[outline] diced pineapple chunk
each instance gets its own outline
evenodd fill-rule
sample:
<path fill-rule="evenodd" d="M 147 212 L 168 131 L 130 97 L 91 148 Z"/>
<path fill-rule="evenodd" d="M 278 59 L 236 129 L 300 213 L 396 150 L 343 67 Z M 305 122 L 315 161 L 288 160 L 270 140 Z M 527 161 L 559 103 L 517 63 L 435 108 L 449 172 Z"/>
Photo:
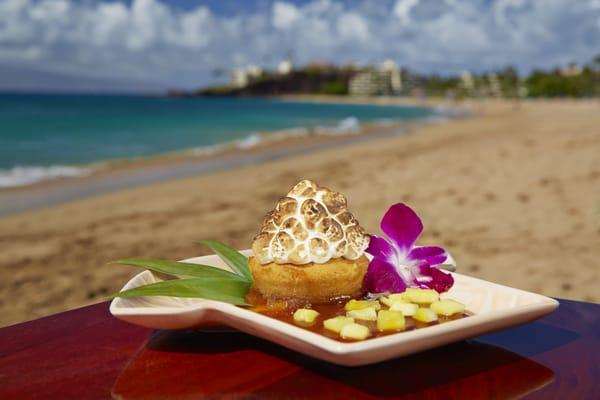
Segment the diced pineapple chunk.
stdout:
<path fill-rule="evenodd" d="M 370 307 L 366 308 L 357 310 L 352 310 L 347 312 L 347 317 L 350 317 L 361 320 L 366 320 L 375 321 L 377 318 L 377 313 L 374 307 Z"/>
<path fill-rule="evenodd" d="M 345 310 L 348 311 L 359 310 L 371 307 L 375 308 L 375 310 L 377 310 L 381 309 L 381 307 L 380 303 L 376 300 L 357 300 L 353 299 L 351 300 L 345 304 Z"/>
<path fill-rule="evenodd" d="M 354 323 L 354 318 L 342 316 L 336 316 L 338 317 L 331 318 L 324 321 L 323 324 L 325 329 L 338 333 L 341 331 L 344 326 Z"/>
<path fill-rule="evenodd" d="M 464 312 L 465 306 L 461 303 L 454 300 L 448 299 L 442 299 L 431 304 L 429 308 L 439 315 L 450 316 L 455 314 Z"/>
<path fill-rule="evenodd" d="M 386 297 L 381 297 L 380 296 L 379 301 L 389 307 L 390 307 L 395 303 L 410 303 L 410 301 L 407 297 L 405 293 L 403 292 L 404 293 L 399 293 L 391 294 Z"/>
<path fill-rule="evenodd" d="M 388 297 L 393 301 L 401 301 L 410 302 L 410 301 L 407 295 L 406 290 L 405 292 L 397 293 L 390 294 Z"/>
<path fill-rule="evenodd" d="M 434 302 L 438 300 L 439 296 L 438 292 L 432 289 L 426 289 L 408 288 L 405 293 L 410 302 L 414 303 L 425 304 L 429 304 Z"/>
<path fill-rule="evenodd" d="M 389 297 L 383 296 L 382 296 L 377 299 L 381 302 L 381 303 L 389 307 L 390 307 L 393 302 L 392 301 Z"/>
<path fill-rule="evenodd" d="M 401 312 L 386 310 L 379 310 L 377 318 L 377 327 L 379 331 L 390 331 L 405 330 L 405 318 Z"/>
<path fill-rule="evenodd" d="M 428 323 L 436 321 L 438 318 L 436 313 L 430 309 L 421 307 L 422 308 L 418 308 L 418 309 L 413 317 L 416 320 L 421 322 Z"/>
<path fill-rule="evenodd" d="M 412 316 L 414 316 L 418 308 L 419 308 L 418 305 L 412 303 L 396 302 L 392 303 L 392 304 L 389 309 L 392 311 L 398 311 L 402 313 L 405 317 Z"/>
<path fill-rule="evenodd" d="M 301 308 L 301 309 L 296 310 L 293 316 L 294 321 L 304 324 L 314 324 L 316 319 L 319 314 L 317 311 L 310 309 L 305 309 Z"/>
<path fill-rule="evenodd" d="M 355 323 L 351 323 L 346 325 L 341 329 L 340 336 L 345 339 L 362 340 L 366 339 L 370 334 L 369 328 L 363 325 Z"/>

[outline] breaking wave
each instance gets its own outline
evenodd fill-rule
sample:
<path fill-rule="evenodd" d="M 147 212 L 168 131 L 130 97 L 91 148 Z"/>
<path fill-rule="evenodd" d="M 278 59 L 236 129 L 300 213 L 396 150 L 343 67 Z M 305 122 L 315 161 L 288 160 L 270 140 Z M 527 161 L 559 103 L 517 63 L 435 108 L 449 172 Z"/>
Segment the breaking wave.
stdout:
<path fill-rule="evenodd" d="M 75 177 L 84 176 L 90 173 L 90 169 L 78 167 L 58 165 L 52 166 L 16 166 L 6 170 L 0 170 L 0 188 L 18 187 L 33 184 L 41 181 L 66 177 Z"/>

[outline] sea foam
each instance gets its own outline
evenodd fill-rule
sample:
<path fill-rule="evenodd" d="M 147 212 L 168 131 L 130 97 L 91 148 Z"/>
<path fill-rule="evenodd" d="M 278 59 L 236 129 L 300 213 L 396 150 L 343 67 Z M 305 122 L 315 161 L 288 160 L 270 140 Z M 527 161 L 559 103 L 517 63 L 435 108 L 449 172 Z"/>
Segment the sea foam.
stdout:
<path fill-rule="evenodd" d="M 78 167 L 58 165 L 52 166 L 16 166 L 7 170 L 0 170 L 0 188 L 18 187 L 28 185 L 42 181 L 51 179 L 55 179 L 65 177 L 73 177 L 84 176 L 90 173 L 90 169 Z"/>
<path fill-rule="evenodd" d="M 191 149 L 191 154 L 199 156 L 205 156 L 217 154 L 229 149 L 235 149 L 246 150 L 254 148 L 265 143 L 276 142 L 290 138 L 307 136 L 350 135 L 360 133 L 360 121 L 355 117 L 351 116 L 338 121 L 335 125 L 319 125 L 311 128 L 307 127 L 293 127 L 274 131 L 260 132 L 253 132 L 243 138 L 207 146 L 198 147 Z"/>

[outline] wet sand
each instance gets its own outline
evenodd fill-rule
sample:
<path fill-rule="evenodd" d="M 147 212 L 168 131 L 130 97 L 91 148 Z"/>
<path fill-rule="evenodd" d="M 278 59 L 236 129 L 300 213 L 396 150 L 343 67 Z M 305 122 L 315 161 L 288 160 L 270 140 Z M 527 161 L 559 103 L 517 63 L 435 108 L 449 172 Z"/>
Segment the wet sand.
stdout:
<path fill-rule="evenodd" d="M 191 243 L 207 237 L 225 241 L 239 248 L 248 248 L 263 216 L 296 181 L 306 177 L 346 194 L 352 211 L 367 230 L 378 233 L 378 221 L 389 205 L 402 200 L 419 212 L 426 227 L 419 244 L 440 244 L 454 254 L 462 273 L 549 295 L 596 302 L 600 301 L 597 288 L 600 276 L 600 102 L 551 101 L 514 103 L 498 101 L 483 101 L 464 105 L 479 114 L 475 117 L 416 127 L 409 135 L 394 136 L 270 160 L 247 164 L 231 169 L 128 189 L 0 218 L 0 325 L 5 325 L 96 302 L 118 289 L 137 270 L 105 263 L 123 257 L 156 257 L 178 259 L 206 254 L 208 250 Z"/>

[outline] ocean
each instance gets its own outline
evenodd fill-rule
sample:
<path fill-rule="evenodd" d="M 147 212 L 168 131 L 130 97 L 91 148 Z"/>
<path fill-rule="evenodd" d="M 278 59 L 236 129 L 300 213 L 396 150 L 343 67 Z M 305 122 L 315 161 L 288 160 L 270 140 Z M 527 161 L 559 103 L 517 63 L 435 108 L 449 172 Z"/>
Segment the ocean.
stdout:
<path fill-rule="evenodd" d="M 94 163 L 120 159 L 133 159 L 188 149 L 200 153 L 208 153 L 228 144 L 242 148 L 255 146 L 270 135 L 294 135 L 318 132 L 333 134 L 344 134 L 356 132 L 361 123 L 431 119 L 437 115 L 435 110 L 422 107 L 310 103 L 251 98 L 177 98 L 142 96 L 116 96 L 28 94 L 0 94 L 0 188 L 26 185 L 42 180 L 65 176 L 77 176 L 89 172 Z"/>

